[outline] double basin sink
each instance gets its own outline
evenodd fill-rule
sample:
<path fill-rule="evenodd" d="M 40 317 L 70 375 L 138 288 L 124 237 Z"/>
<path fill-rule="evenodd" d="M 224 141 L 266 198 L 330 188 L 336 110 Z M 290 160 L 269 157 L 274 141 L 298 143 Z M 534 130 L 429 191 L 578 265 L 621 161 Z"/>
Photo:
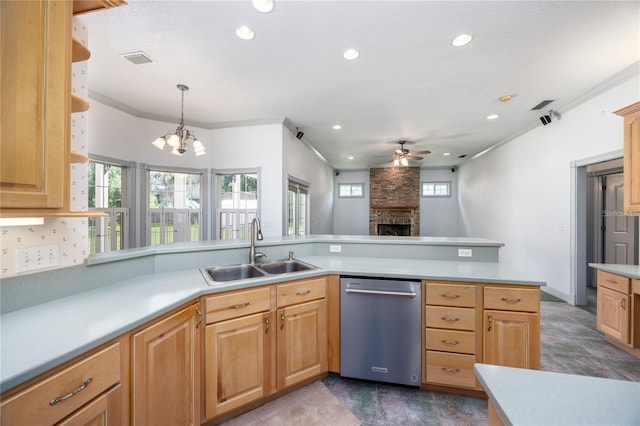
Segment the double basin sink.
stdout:
<path fill-rule="evenodd" d="M 284 259 L 264 263 L 218 266 L 207 268 L 202 268 L 201 271 L 208 285 L 214 285 L 232 281 L 263 277 L 273 275 L 279 275 L 305 271 L 318 268 L 317 267 L 295 259 Z"/>

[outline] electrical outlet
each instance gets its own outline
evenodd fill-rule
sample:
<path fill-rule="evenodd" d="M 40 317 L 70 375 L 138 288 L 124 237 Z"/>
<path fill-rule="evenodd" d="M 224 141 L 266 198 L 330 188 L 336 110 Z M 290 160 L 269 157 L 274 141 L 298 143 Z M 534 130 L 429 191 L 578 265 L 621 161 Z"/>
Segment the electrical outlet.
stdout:
<path fill-rule="evenodd" d="M 330 245 L 329 247 L 329 251 L 332 253 L 340 253 L 341 251 L 341 245 Z"/>
<path fill-rule="evenodd" d="M 472 249 L 460 249 L 459 247 L 458 252 L 458 256 L 461 257 L 472 257 Z"/>
<path fill-rule="evenodd" d="M 54 267 L 59 265 L 59 246 L 56 245 L 52 246 L 39 247 L 20 249 L 16 249 L 16 272 L 25 272 L 40 269 Z"/>

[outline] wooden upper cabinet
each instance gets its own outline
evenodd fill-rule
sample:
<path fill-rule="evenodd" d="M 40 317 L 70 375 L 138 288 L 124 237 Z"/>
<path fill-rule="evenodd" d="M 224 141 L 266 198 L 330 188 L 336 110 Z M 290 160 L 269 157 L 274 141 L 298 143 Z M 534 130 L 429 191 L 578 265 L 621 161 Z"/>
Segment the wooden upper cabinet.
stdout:
<path fill-rule="evenodd" d="M 624 117 L 624 207 L 625 211 L 640 211 L 640 101 L 615 112 L 615 114 Z"/>
<path fill-rule="evenodd" d="M 66 185 L 69 180 L 68 159 L 70 132 L 70 88 L 72 3 L 65 1 L 1 1 L 0 6 L 0 55 L 2 59 L 0 69 L 1 88 L 0 115 L 1 119 L 0 154 L 0 209 L 20 208 L 29 209 L 63 209 L 67 194 Z"/>

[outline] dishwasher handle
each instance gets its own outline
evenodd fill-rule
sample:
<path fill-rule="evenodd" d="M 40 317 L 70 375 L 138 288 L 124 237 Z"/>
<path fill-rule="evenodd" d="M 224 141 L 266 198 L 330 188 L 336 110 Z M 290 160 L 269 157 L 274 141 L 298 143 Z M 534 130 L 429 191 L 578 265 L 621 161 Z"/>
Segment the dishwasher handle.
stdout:
<path fill-rule="evenodd" d="M 418 295 L 414 292 L 395 292 L 391 291 L 369 290 L 363 290 L 346 288 L 344 292 L 348 294 L 351 293 L 366 294 L 385 295 L 402 296 L 407 297 L 414 298 Z"/>

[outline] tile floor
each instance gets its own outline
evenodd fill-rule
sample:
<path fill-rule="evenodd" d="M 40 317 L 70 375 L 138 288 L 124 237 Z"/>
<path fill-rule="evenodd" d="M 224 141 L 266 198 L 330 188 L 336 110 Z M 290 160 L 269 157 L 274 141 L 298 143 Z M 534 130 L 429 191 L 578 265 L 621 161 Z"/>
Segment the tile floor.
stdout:
<path fill-rule="evenodd" d="M 411 388 L 341 378 L 335 374 L 324 379 L 324 383 L 345 406 L 365 425 L 487 425 L 487 400 L 441 393 L 422 391 Z M 606 342 L 602 336 L 596 329 L 595 315 L 587 309 L 576 307 L 563 302 L 543 301 L 541 305 L 541 370 L 636 381 L 640 381 L 640 360 Z"/>

